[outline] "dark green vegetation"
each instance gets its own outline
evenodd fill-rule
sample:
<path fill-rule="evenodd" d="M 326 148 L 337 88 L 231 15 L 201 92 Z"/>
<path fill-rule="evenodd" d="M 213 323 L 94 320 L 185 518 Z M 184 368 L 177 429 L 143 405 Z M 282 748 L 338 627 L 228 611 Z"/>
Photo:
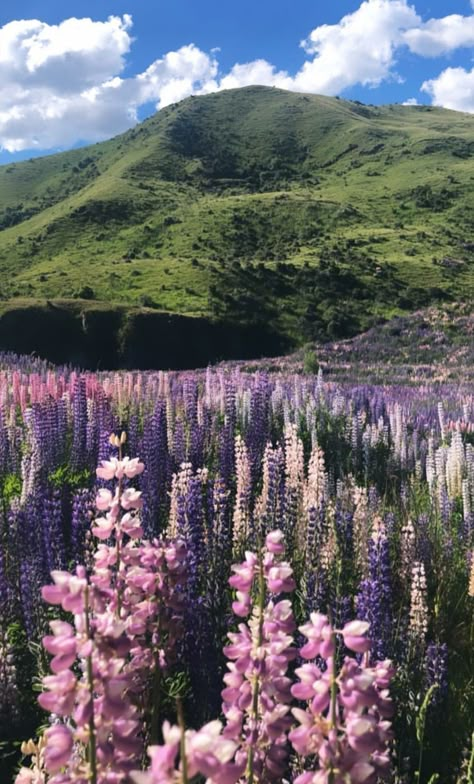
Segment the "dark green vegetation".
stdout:
<path fill-rule="evenodd" d="M 256 333 L 251 326 L 212 321 L 202 317 L 160 312 L 147 308 L 137 308 L 78 300 L 58 300 L 45 302 L 18 299 L 16 302 L 0 303 L 0 346 L 7 351 L 33 353 L 58 364 L 70 364 L 87 369 L 103 368 L 148 369 L 160 367 L 173 369 L 201 367 L 225 358 L 251 358 L 257 355 L 273 355 L 289 348 L 285 339 L 264 327 Z"/>
<path fill-rule="evenodd" d="M 208 316 L 254 327 L 254 335 L 264 323 L 297 344 L 310 339 L 352 335 L 379 319 L 432 303 L 470 297 L 474 292 L 474 117 L 433 107 L 367 106 L 332 98 L 290 93 L 272 88 L 252 87 L 189 99 L 167 108 L 122 136 L 101 144 L 0 168 L 0 295 L 5 299 L 79 299 L 153 308 L 182 314 Z"/>

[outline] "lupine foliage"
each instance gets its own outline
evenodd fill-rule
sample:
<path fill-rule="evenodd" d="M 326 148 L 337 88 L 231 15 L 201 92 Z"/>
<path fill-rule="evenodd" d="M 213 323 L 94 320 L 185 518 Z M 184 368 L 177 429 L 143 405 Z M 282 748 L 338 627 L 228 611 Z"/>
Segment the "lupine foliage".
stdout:
<path fill-rule="evenodd" d="M 335 385 L 315 376 L 230 372 L 80 374 L 22 358 L 4 357 L 0 374 L 0 715 L 2 781 L 13 781 L 15 765 L 46 764 L 52 784 L 79 781 L 88 758 L 79 752 L 90 736 L 90 705 L 97 702 L 96 782 L 189 780 L 200 773 L 212 781 L 374 782 L 390 768 L 398 784 L 428 781 L 436 773 L 443 782 L 467 782 L 474 766 L 471 753 L 474 707 L 472 632 L 474 597 L 474 449 L 472 441 L 474 398 L 465 388 L 427 384 L 422 388 Z M 109 435 L 125 430 L 130 461 L 121 457 L 122 441 Z M 180 563 L 178 583 L 168 575 L 170 564 Z M 389 727 L 388 688 L 395 708 Z M 24 745 L 21 759 L 20 739 L 41 738 Z M 38 783 L 24 772 L 21 781 Z M 366 646 L 367 622 L 372 645 Z"/>

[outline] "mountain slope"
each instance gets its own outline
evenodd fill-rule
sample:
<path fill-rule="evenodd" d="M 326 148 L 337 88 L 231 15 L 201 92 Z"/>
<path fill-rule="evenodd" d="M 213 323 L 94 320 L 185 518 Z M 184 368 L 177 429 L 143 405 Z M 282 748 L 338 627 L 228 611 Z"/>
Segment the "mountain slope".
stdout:
<path fill-rule="evenodd" d="M 210 315 L 243 323 L 268 323 L 297 342 L 316 337 L 351 334 L 376 319 L 439 300 L 470 297 L 474 292 L 474 247 L 472 234 L 474 209 L 474 117 L 431 107 L 373 107 L 326 97 L 290 93 L 272 88 L 252 87 L 189 99 L 164 109 L 134 129 L 108 142 L 0 168 L 0 295 L 4 298 L 70 298 L 79 296 L 134 305 L 139 303 L 181 313 Z"/>

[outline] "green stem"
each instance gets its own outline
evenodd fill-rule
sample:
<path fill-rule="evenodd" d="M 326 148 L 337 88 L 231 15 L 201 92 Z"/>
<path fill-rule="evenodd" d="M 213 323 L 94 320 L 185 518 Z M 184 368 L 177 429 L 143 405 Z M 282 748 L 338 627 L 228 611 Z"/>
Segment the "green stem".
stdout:
<path fill-rule="evenodd" d="M 160 707 L 161 687 L 161 670 L 159 664 L 159 654 L 156 649 L 154 652 L 154 668 L 152 692 L 151 719 L 150 740 L 151 745 L 159 743 L 160 739 L 159 722 Z"/>
<path fill-rule="evenodd" d="M 261 548 L 259 548 L 259 563 L 258 586 L 258 626 L 257 647 L 261 648 L 263 637 L 264 612 L 266 595 Z M 255 675 L 253 686 L 251 713 L 252 725 L 254 729 L 258 721 L 258 712 L 260 689 L 259 676 Z M 249 747 L 247 760 L 246 777 L 247 784 L 253 784 L 254 780 L 254 761 L 255 751 L 253 743 Z"/>
<path fill-rule="evenodd" d="M 91 713 L 89 721 L 89 736 L 88 753 L 90 768 L 90 780 L 91 784 L 97 784 L 97 764 L 95 726 L 94 707 L 94 690 L 93 677 L 92 654 L 89 654 L 86 659 L 86 666 L 88 686 L 91 704 Z M 89 610 L 89 588 L 86 586 L 85 595 L 85 622 L 87 639 L 91 641 Z"/>
<path fill-rule="evenodd" d="M 337 731 L 338 720 L 337 711 L 337 683 L 335 662 L 336 660 L 336 650 L 337 640 L 335 632 L 332 632 L 332 640 L 334 651 L 334 655 L 328 658 L 328 666 L 330 681 L 330 729 Z M 328 779 L 328 784 L 334 784 L 335 778 L 335 770 L 331 767 Z M 328 614 L 331 625 L 332 627 L 332 620 L 330 610 Z"/>
<path fill-rule="evenodd" d="M 117 586 L 117 617 L 120 617 L 122 602 L 122 594 L 119 576 L 120 571 L 121 553 L 121 540 L 122 536 L 121 531 L 118 530 L 117 525 L 119 521 L 117 518 L 116 530 L 116 564 Z M 118 502 L 120 507 L 122 491 L 123 479 L 121 476 L 118 481 Z M 119 447 L 119 460 L 122 460 L 122 444 Z"/>

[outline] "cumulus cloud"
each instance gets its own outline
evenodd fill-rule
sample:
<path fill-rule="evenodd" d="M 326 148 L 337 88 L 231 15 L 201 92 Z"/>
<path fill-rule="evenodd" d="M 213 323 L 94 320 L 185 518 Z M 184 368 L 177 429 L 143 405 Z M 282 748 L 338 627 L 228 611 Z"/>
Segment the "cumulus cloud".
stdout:
<path fill-rule="evenodd" d="M 389 79 L 402 79 L 397 73 L 397 57 L 404 49 L 425 57 L 437 56 L 474 44 L 474 15 L 464 17 L 456 14 L 424 22 L 407 0 L 363 0 L 357 10 L 342 17 L 338 24 L 317 26 L 302 44 L 306 59 L 297 73 L 290 74 L 264 59 L 235 64 L 226 74 L 219 71 L 218 48 L 206 53 L 193 44 L 186 45 L 155 60 L 141 73 L 128 77 L 122 75 L 133 43 L 131 15 L 113 16 L 104 21 L 70 18 L 57 25 L 49 25 L 38 20 L 13 21 L 0 28 L 0 148 L 11 151 L 67 147 L 79 141 L 99 141 L 127 129 L 137 122 L 138 108 L 152 101 L 159 108 L 194 94 L 201 94 L 253 84 L 259 84 L 306 92 L 334 95 L 355 84 L 375 87 Z M 435 103 L 472 112 L 472 72 L 449 68 L 434 79 L 425 82 L 422 89 L 430 95 Z"/>
<path fill-rule="evenodd" d="M 433 57 L 448 53 L 458 48 L 474 46 L 474 15 L 467 17 L 455 14 L 439 19 L 432 19 L 420 26 L 406 31 L 403 38 L 412 52 L 422 56 Z"/>
<path fill-rule="evenodd" d="M 129 14 L 122 17 L 110 17 L 106 22 L 95 22 L 90 19 L 67 19 L 58 25 L 49 25 L 37 20 L 13 21 L 0 28 L 0 83 L 11 84 L 34 89 L 41 88 L 53 89 L 59 93 L 75 93 L 78 89 L 105 81 L 121 72 L 125 64 L 125 55 L 129 52 L 132 41 L 129 32 L 132 22 Z"/>
<path fill-rule="evenodd" d="M 284 88 L 291 89 L 293 81 L 285 71 L 277 71 L 274 66 L 265 60 L 261 59 L 245 64 L 236 64 L 227 75 L 223 76 L 216 85 L 220 89 L 229 89 L 252 85 L 278 86 Z"/>
<path fill-rule="evenodd" d="M 403 102 L 403 104 L 401 105 L 408 106 L 415 106 L 419 105 L 419 103 L 417 99 L 413 97 L 412 97 Z"/>
<path fill-rule="evenodd" d="M 193 45 L 185 46 L 156 60 L 142 73 L 126 79 L 119 77 L 125 66 L 125 58 L 131 47 L 131 16 L 111 17 L 105 22 L 71 18 L 58 25 L 48 25 L 36 20 L 11 22 L 0 29 L 0 147 L 11 152 L 27 149 L 46 149 L 69 146 L 79 141 L 99 142 L 136 124 L 138 107 L 150 101 L 156 101 L 159 106 L 174 102 L 200 90 L 217 75 L 218 66 L 214 56 L 206 54 Z"/>
<path fill-rule="evenodd" d="M 354 84 L 376 86 L 392 75 L 396 50 L 403 42 L 404 31 L 419 24 L 421 20 L 414 9 L 406 4 L 406 0 L 365 0 L 355 12 L 345 16 L 335 25 L 322 25 L 313 30 L 303 45 L 307 53 L 315 57 L 306 63 L 293 80 L 297 89 L 334 94 Z"/>
<path fill-rule="evenodd" d="M 460 67 L 455 68 L 451 67 L 444 70 L 437 78 L 425 81 L 422 86 L 422 90 L 430 95 L 433 104 L 454 110 L 474 113 L 474 69 L 468 71 Z"/>

